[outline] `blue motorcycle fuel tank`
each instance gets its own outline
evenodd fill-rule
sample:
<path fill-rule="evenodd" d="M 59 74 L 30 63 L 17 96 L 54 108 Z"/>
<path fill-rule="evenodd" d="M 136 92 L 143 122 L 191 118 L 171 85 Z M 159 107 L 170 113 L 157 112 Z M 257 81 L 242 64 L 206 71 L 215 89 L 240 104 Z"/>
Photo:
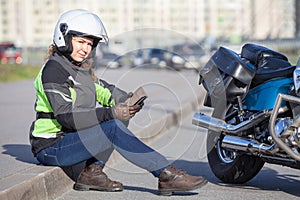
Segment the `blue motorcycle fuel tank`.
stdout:
<path fill-rule="evenodd" d="M 293 83 L 293 79 L 291 78 L 281 78 L 279 79 L 274 79 L 264 83 L 251 89 L 246 96 L 244 100 L 243 105 L 244 109 L 248 110 L 252 110 L 259 111 L 267 109 L 272 109 L 274 106 L 277 96 L 279 93 L 286 94 L 289 92 Z"/>

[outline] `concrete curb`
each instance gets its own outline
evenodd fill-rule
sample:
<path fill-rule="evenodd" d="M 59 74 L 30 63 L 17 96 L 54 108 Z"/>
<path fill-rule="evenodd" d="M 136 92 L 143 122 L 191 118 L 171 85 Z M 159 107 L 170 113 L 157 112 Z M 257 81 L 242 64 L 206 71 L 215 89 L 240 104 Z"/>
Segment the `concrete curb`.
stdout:
<path fill-rule="evenodd" d="M 72 168 L 68 175 L 64 169 L 58 167 L 54 167 L 40 166 L 36 165 L 7 178 L 5 179 L 10 179 L 11 185 L 6 189 L 0 192 L 0 200 L 31 200 L 52 199 L 56 199 L 64 193 L 72 189 L 73 184 L 73 180 L 69 176 L 73 173 L 77 173 Z M 200 100 L 199 96 L 198 99 L 187 103 L 180 108 L 171 112 L 162 120 L 157 121 L 153 123 L 149 126 L 142 130 L 136 133 L 139 137 L 142 133 L 142 140 L 148 144 L 158 138 L 161 133 L 173 126 L 177 125 L 182 117 L 191 112 L 197 110 Z M 118 162 L 121 155 L 114 151 L 109 160 L 109 164 L 111 165 Z M 153 130 L 157 127 L 162 127 L 162 121 L 163 123 L 163 128 L 159 130 L 159 133 L 156 133 L 153 137 Z"/>
<path fill-rule="evenodd" d="M 13 186 L 5 190 L 0 192 L 0 199 L 5 200 L 29 200 L 54 199 L 58 197 L 69 190 L 73 182 L 64 172 L 61 168 L 57 167 L 35 166 L 31 168 L 20 173 L 14 175 L 14 178 L 22 177 L 26 174 L 29 176 L 27 180 L 24 180 Z"/>

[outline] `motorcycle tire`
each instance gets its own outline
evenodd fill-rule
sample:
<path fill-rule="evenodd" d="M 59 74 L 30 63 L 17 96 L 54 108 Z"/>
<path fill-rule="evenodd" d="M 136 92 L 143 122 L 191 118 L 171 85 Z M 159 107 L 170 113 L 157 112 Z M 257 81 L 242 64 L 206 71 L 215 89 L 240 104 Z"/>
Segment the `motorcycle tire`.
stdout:
<path fill-rule="evenodd" d="M 220 143 L 222 139 L 222 134 L 210 131 L 209 130 L 207 137 L 207 156 L 209 165 L 212 171 L 216 177 L 225 183 L 240 184 L 244 183 L 252 179 L 260 171 L 264 164 L 264 162 L 261 158 L 244 154 L 246 153 L 237 153 L 233 157 L 233 151 L 227 151 L 228 154 L 226 154 L 226 150 L 222 149 Z M 224 154 L 220 153 L 223 152 Z"/>

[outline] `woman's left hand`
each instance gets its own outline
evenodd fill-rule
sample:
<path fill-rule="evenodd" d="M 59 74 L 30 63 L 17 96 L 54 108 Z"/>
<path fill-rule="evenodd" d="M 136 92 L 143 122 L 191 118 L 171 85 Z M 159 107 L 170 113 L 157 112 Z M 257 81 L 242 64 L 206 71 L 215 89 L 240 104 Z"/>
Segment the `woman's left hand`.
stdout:
<path fill-rule="evenodd" d="M 142 108 L 144 104 L 140 104 L 142 105 L 137 105 L 129 106 L 129 110 L 130 118 L 134 117 L 136 113 L 140 111 Z"/>

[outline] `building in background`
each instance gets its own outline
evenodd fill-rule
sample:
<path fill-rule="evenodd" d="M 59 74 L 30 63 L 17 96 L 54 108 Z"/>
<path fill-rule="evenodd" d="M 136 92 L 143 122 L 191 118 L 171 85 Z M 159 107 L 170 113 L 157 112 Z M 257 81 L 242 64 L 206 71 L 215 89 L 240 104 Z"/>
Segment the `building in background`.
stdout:
<path fill-rule="evenodd" d="M 61 12 L 69 9 L 80 8 L 87 9 L 98 14 L 102 19 L 106 27 L 110 37 L 126 33 L 137 29 L 148 28 L 164 29 L 176 32 L 190 38 L 197 40 L 207 37 L 220 38 L 234 42 L 239 42 L 242 38 L 251 39 L 280 38 L 291 38 L 299 35 L 298 9 L 295 8 L 300 5 L 297 0 L 216 0 L 105 0 L 84 0 L 65 0 L 61 1 L 57 0 L 0 0 L 0 41 L 13 41 L 17 46 L 24 47 L 47 47 L 52 41 L 53 30 L 57 19 Z"/>
<path fill-rule="evenodd" d="M 300 1 L 298 0 L 296 0 L 295 3 L 295 25 L 296 23 L 295 28 L 295 35 L 296 37 L 300 37 Z"/>

